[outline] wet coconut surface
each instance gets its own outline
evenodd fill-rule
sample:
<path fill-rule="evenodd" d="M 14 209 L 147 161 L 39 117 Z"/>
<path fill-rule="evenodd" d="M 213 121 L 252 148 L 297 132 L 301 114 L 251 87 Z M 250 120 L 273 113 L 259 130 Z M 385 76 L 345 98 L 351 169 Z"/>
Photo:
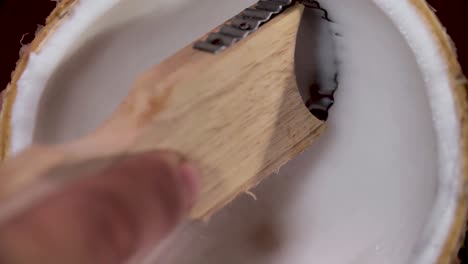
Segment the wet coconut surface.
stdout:
<path fill-rule="evenodd" d="M 9 27 L 2 40 L 5 44 L 1 57 L 3 58 L 4 54 L 7 59 L 0 62 L 0 87 L 5 87 L 10 78 L 10 73 L 13 69 L 18 57 L 18 52 L 21 46 L 20 39 L 24 33 L 31 32 L 22 42 L 26 43 L 30 41 L 38 24 L 42 23 L 55 4 L 54 2 L 37 0 L 32 3 L 18 0 L 0 0 L 0 20 L 4 26 L 9 17 L 8 24 L 12 21 L 17 21 L 17 24 L 25 27 L 18 26 L 17 28 Z M 437 13 L 443 22 L 448 28 L 449 33 L 455 41 L 459 49 L 460 59 L 465 68 L 465 72 L 467 72 L 468 63 L 467 56 L 468 49 L 463 48 L 468 46 L 465 34 L 466 30 L 462 26 L 468 24 L 468 2 L 461 0 L 448 2 L 442 1 L 429 1 L 437 11 Z M 277 247 L 279 243 L 277 237 L 280 234 L 275 234 L 270 230 L 275 230 L 275 223 L 259 223 L 258 227 L 252 233 L 254 246 L 262 250 L 269 251 Z M 27 4 L 29 9 L 20 8 Z M 464 253 L 463 249 L 460 254 L 462 257 Z"/>

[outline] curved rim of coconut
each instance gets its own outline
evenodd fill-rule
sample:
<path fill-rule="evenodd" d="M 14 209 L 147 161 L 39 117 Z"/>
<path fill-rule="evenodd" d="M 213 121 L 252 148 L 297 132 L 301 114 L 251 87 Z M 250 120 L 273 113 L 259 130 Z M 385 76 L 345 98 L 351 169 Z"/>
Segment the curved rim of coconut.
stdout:
<path fill-rule="evenodd" d="M 439 150 L 439 182 L 437 199 L 415 255 L 415 263 L 449 263 L 455 260 L 465 234 L 467 201 L 462 191 L 468 186 L 468 100 L 467 93 L 468 83 L 458 63 L 454 45 L 428 4 L 423 0 L 411 0 L 401 1 L 397 4 L 392 0 L 373 0 L 378 7 L 392 20 L 410 45 L 425 79 L 433 114 Z M 184 1 L 154 0 L 139 0 L 140 9 L 135 1 L 109 0 L 94 1 L 88 0 L 62 0 L 48 18 L 45 26 L 21 57 L 12 76 L 12 80 L 3 94 L 3 101 L 0 119 L 0 159 L 4 159 L 12 153 L 16 153 L 21 147 L 32 143 L 32 137 L 23 131 L 33 131 L 35 111 L 41 94 L 46 85 L 47 78 L 70 52 L 94 33 L 107 27 L 114 26 L 142 13 L 157 10 L 146 7 L 158 6 L 157 12 L 163 12 Z M 115 20 L 100 19 L 110 13 L 129 9 Z M 82 23 L 70 23 L 71 18 L 80 19 Z M 61 51 L 53 50 L 54 45 L 61 45 Z M 27 112 L 23 109 L 34 109 Z M 129 12 L 133 15 L 126 17 Z"/>

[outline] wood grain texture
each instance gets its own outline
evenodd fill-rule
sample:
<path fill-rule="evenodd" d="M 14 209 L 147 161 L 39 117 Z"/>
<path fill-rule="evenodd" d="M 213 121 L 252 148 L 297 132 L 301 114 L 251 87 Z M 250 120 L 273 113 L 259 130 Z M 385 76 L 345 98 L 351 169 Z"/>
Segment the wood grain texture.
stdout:
<path fill-rule="evenodd" d="M 214 56 L 195 51 L 189 47 L 181 53 L 180 59 L 192 58 L 185 62 L 193 65 L 200 70 L 187 72 L 182 69 L 172 73 L 179 82 L 173 86 L 173 93 L 166 108 L 157 119 L 138 145 L 138 150 L 157 148 L 167 148 L 179 150 L 197 161 L 203 169 L 203 186 L 201 199 L 193 212 L 193 217 L 197 218 L 205 216 L 234 198 L 239 192 L 247 190 L 264 177 L 274 172 L 309 145 L 319 134 L 322 128 L 322 123 L 313 117 L 305 107 L 299 94 L 296 85 L 294 70 L 294 53 L 296 34 L 301 14 L 302 7 L 297 6 L 271 22 L 254 34 L 253 38 L 247 39 L 223 53 Z"/>
<path fill-rule="evenodd" d="M 243 192 L 254 186 L 265 177 L 273 173 L 315 141 L 324 129 L 324 123 L 313 116 L 304 105 L 296 84 L 294 69 L 294 56 L 296 35 L 303 10 L 302 5 L 295 5 L 274 19 L 250 36 L 220 54 L 214 55 L 196 50 L 189 46 L 142 75 L 114 115 L 95 132 L 80 140 L 59 146 L 31 148 L 5 163 L 0 169 L 0 191 L 5 199 L 19 191 L 39 175 L 61 174 L 66 175 L 65 171 L 82 172 L 98 160 L 108 161 L 120 156 L 158 149 L 168 149 L 180 152 L 198 164 L 202 171 L 202 194 L 191 215 L 195 219 L 208 217 Z M 26 168 L 21 167 L 25 163 L 30 165 Z"/>
<path fill-rule="evenodd" d="M 16 27 L 6 27 L 3 41 L 7 46 L 3 48 L 5 70 L 2 76 L 3 83 L 0 88 L 4 88 L 6 83 L 12 82 L 4 95 L 5 103 L 2 112 L 2 118 L 0 133 L 0 160 L 6 158 L 9 154 L 10 134 L 11 108 L 16 99 L 17 81 L 22 75 L 26 67 L 29 55 L 29 51 L 22 56 L 11 79 L 10 74 L 15 65 L 18 51 L 20 47 L 19 41 L 22 34 L 28 31 L 32 33 L 36 28 L 36 24 L 44 21 L 30 21 L 30 29 L 19 29 L 18 23 L 25 23 L 33 18 L 42 4 L 48 0 L 27 1 L 21 0 L 4 0 L 7 6 L 14 4 L 19 7 L 14 10 L 6 8 L 0 17 L 7 23 L 14 21 Z M 460 61 L 465 63 L 465 73 L 468 66 L 466 38 L 467 5 L 467 0 L 454 0 L 448 1 L 436 0 L 427 1 L 437 10 L 437 14 L 448 28 L 448 33 L 455 39 Z M 464 132 L 460 146 L 464 150 L 463 155 L 464 163 L 463 176 L 468 183 L 468 156 L 467 145 L 468 111 L 463 112 L 463 106 L 468 104 L 467 89 L 457 81 L 459 70 L 451 72 L 453 87 L 457 100 L 457 106 L 461 111 L 460 119 Z M 466 203 L 462 202 L 458 206 L 457 220 L 453 222 L 451 233 L 445 244 L 441 257 L 437 263 L 449 263 L 456 258 L 456 252 L 461 241 L 460 230 L 464 227 Z M 54 28 L 60 25 L 65 20 L 61 14 L 73 11 L 73 5 L 80 0 L 62 0 L 56 9 L 49 17 L 46 27 L 40 35 L 36 37 L 30 50 L 35 52 L 46 39 L 47 35 L 54 34 Z M 425 17 L 430 21 L 429 26 L 434 29 L 436 37 L 445 45 L 450 42 L 437 20 L 433 19 L 433 15 L 423 0 L 412 1 L 419 14 Z M 446 59 L 451 63 L 456 64 L 451 58 L 456 54 L 453 50 L 449 50 L 450 57 Z M 16 36 L 8 35 L 9 30 L 18 30 Z M 26 3 L 29 8 L 23 8 Z M 14 56 L 6 56 L 11 53 Z"/>

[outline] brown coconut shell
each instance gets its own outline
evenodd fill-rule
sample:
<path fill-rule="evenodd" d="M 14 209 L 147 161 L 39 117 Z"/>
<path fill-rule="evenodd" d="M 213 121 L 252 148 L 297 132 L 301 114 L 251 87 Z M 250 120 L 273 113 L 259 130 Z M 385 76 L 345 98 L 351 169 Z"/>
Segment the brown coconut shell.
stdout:
<path fill-rule="evenodd" d="M 449 69 L 452 92 L 454 94 L 456 107 L 460 126 L 460 142 L 459 146 L 461 155 L 461 174 L 463 185 L 462 190 L 466 190 L 468 186 L 468 81 L 463 73 L 457 57 L 455 46 L 442 25 L 426 1 L 422 0 L 412 0 L 411 2 L 419 11 L 422 17 L 426 22 L 433 29 L 433 33 L 442 54 L 443 54 Z M 463 244 L 465 237 L 468 204 L 466 193 L 461 192 L 457 206 L 455 217 L 453 220 L 448 238 L 445 242 L 442 253 L 439 257 L 438 263 L 458 263 L 458 251 Z"/>
<path fill-rule="evenodd" d="M 433 36 L 439 47 L 441 53 L 446 61 L 449 70 L 451 86 L 451 91 L 446 91 L 453 93 L 455 97 L 455 101 L 460 127 L 460 142 L 459 146 L 461 155 L 461 175 L 463 183 L 463 189 L 468 189 L 468 81 L 463 74 L 461 67 L 458 61 L 455 47 L 451 39 L 433 11 L 425 0 L 410 0 L 410 3 L 415 6 L 421 16 L 432 30 Z M 45 26 L 42 30 L 35 38 L 26 52 L 22 54 L 12 75 L 11 81 L 4 92 L 0 105 L 2 107 L 0 117 L 0 160 L 6 159 L 9 154 L 11 134 L 11 128 L 10 124 L 13 105 L 16 99 L 17 91 L 17 84 L 25 69 L 28 63 L 30 52 L 39 52 L 48 39 L 62 23 L 65 17 L 72 11 L 74 7 L 80 0 L 62 0 L 48 17 Z M 465 193 L 461 193 L 459 198 L 455 217 L 452 223 L 448 238 L 445 242 L 442 252 L 437 262 L 439 264 L 445 264 L 460 263 L 457 254 L 463 243 L 465 237 L 468 203 L 468 198 Z"/>

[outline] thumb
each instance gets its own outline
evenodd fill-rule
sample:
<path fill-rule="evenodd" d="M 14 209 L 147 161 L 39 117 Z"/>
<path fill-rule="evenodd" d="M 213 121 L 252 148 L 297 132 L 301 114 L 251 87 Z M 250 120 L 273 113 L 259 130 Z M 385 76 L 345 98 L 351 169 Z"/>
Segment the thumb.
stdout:
<path fill-rule="evenodd" d="M 93 177 L 86 177 L 47 199 L 38 205 L 0 227 L 0 263 L 24 264 L 37 262 L 55 264 L 63 263 L 78 264 L 117 264 L 124 263 L 141 250 L 151 246 L 163 239 L 177 224 L 181 218 L 193 204 L 198 191 L 198 174 L 196 169 L 177 154 L 168 152 L 154 152 L 131 157 Z"/>

